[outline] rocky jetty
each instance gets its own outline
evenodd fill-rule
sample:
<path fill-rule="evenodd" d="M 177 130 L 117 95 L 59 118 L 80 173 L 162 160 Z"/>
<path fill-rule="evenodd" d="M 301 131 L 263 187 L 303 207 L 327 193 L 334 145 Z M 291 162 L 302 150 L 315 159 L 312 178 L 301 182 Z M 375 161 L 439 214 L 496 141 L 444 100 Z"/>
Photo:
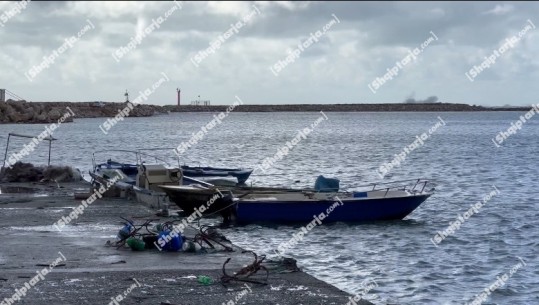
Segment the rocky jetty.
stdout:
<path fill-rule="evenodd" d="M 9 100 L 6 102 L 0 103 L 0 123 L 50 123 L 58 120 L 66 110 L 61 111 L 51 105 L 40 103 L 28 103 L 25 101 L 17 101 Z M 68 122 L 74 119 L 71 117 L 67 117 L 65 121 Z"/>
<path fill-rule="evenodd" d="M 127 103 L 110 103 L 88 102 L 32 102 L 7 100 L 9 101 L 0 103 L 0 123 L 6 124 L 15 123 L 56 123 L 62 117 L 66 118 L 64 122 L 72 122 L 74 118 L 112 117 L 118 114 L 118 112 L 126 107 Z M 165 111 L 161 106 L 149 105 L 145 105 L 139 104 L 130 113 L 130 117 L 142 117 L 151 116 L 157 113 Z M 68 115 L 72 112 L 74 115 Z"/>
<path fill-rule="evenodd" d="M 61 182 L 82 181 L 82 176 L 79 170 L 68 166 L 35 166 L 30 163 L 17 162 L 11 167 L 3 167 L 0 171 L 0 182 L 4 183 L 9 182 L 46 182 L 48 181 Z"/>
<path fill-rule="evenodd" d="M 55 123 L 68 112 L 67 107 L 76 115 L 67 117 L 66 122 L 71 122 L 75 118 L 115 117 L 128 103 L 92 102 L 32 102 L 8 100 L 0 103 L 0 124 L 21 123 Z M 530 107 L 486 107 L 473 105 L 452 103 L 390 103 L 386 104 L 305 104 L 261 105 L 239 105 L 234 108 L 233 112 L 316 112 L 320 111 L 329 112 L 442 112 L 453 111 L 457 112 L 470 111 L 529 111 Z M 230 105 L 199 106 L 191 105 L 184 105 L 180 106 L 172 105 L 161 106 L 155 105 L 135 104 L 134 109 L 129 113 L 129 117 L 145 117 L 172 112 L 225 112 Z"/>

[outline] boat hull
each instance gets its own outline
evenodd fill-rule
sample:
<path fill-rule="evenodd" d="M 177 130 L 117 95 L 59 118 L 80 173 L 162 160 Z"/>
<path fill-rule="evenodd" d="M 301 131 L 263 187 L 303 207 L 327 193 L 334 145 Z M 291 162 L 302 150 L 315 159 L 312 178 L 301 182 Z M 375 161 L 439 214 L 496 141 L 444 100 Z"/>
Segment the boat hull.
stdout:
<path fill-rule="evenodd" d="M 198 210 L 204 215 L 206 215 L 223 212 L 228 208 L 232 209 L 232 196 L 225 191 L 221 192 L 213 189 L 194 189 L 187 186 L 159 186 L 168 196 L 170 200 L 186 213 L 191 214 Z"/>
<path fill-rule="evenodd" d="M 234 177 L 238 180 L 238 184 L 244 184 L 251 174 L 254 169 L 232 169 L 224 168 L 202 167 L 198 167 L 182 166 L 181 168 L 185 176 L 194 177 L 225 177 L 229 176 Z"/>
<path fill-rule="evenodd" d="M 136 196 L 137 201 L 145 205 L 150 208 L 155 209 L 164 210 L 168 209 L 169 205 L 169 201 L 166 193 L 153 191 L 139 188 L 135 187 L 134 189 Z"/>
<path fill-rule="evenodd" d="M 314 217 L 324 213 L 324 219 L 320 218 L 323 223 L 334 222 L 366 222 L 388 220 L 401 220 L 413 211 L 431 195 L 429 194 L 407 196 L 387 198 L 356 198 L 344 199 L 340 202 L 331 200 L 299 201 L 259 200 L 238 200 L 236 207 L 236 221 L 240 223 L 267 222 L 308 222 L 313 221 Z M 335 208 L 328 213 L 328 210 L 332 206 Z"/>

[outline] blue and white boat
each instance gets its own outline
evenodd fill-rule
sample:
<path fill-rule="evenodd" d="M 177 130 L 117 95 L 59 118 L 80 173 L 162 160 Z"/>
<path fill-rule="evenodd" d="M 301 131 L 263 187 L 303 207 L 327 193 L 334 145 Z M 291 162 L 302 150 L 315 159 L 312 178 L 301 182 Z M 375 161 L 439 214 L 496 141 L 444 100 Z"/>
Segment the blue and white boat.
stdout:
<path fill-rule="evenodd" d="M 171 200 L 185 211 L 190 211 L 193 205 L 199 206 L 197 198 L 204 197 L 200 194 L 193 194 L 192 188 L 199 185 L 203 187 L 227 186 L 232 188 L 238 185 L 245 185 L 244 183 L 252 171 L 215 168 L 208 167 L 204 168 L 195 167 L 194 171 L 200 179 L 184 176 L 185 167 L 173 166 L 164 158 L 149 154 L 140 150 L 134 151 L 117 149 L 105 151 L 108 155 L 119 152 L 123 154 L 120 160 L 125 160 L 125 153 L 135 154 L 136 163 L 120 162 L 109 159 L 103 163 L 96 163 L 96 151 L 93 156 L 93 172 L 89 173 L 95 183 L 105 184 L 114 177 L 116 182 L 114 184 L 119 191 L 115 193 L 122 197 L 129 197 L 133 193 L 137 200 L 151 207 L 167 211 Z M 215 206 L 220 206 L 222 200 L 217 201 Z M 234 176 L 240 184 L 228 176 Z M 147 160 L 157 164 L 146 164 Z M 208 213 L 214 211 L 209 208 Z"/>
<path fill-rule="evenodd" d="M 139 151 L 122 150 L 118 149 L 99 152 L 94 152 L 93 157 L 93 172 L 89 173 L 95 183 L 105 184 L 113 178 L 116 182 L 113 184 L 120 192 L 114 192 L 115 195 L 122 197 L 136 197 L 137 201 L 143 203 L 149 207 L 162 210 L 168 213 L 168 208 L 170 204 L 168 197 L 157 185 L 181 185 L 183 178 L 181 170 L 177 167 L 171 166 L 165 159 Z M 136 158 L 135 163 L 125 162 L 119 162 L 109 159 L 104 163 L 96 163 L 96 153 L 104 153 L 109 156 L 118 152 L 122 154 L 121 160 L 126 160 L 126 153 L 133 154 Z M 147 164 L 146 160 L 155 161 L 156 164 Z"/>
<path fill-rule="evenodd" d="M 198 182 L 198 179 L 214 184 L 224 184 L 232 182 L 230 179 L 236 178 L 238 184 L 243 186 L 253 171 L 253 169 L 231 168 L 205 167 L 183 165 L 181 166 L 175 166 L 180 168 L 184 176 L 184 180 L 182 184 L 187 185 Z M 116 150 L 113 151 L 130 152 L 137 155 L 137 164 L 117 162 L 110 159 L 103 163 L 95 164 L 95 152 L 94 155 L 94 172 L 98 172 L 104 170 L 120 170 L 128 177 L 129 177 L 135 180 L 139 170 L 139 166 L 138 164 L 142 164 L 142 157 L 156 158 L 154 159 L 160 163 L 171 166 L 166 160 L 138 151 Z M 189 179 L 192 178 L 198 178 L 196 179 Z"/>
<path fill-rule="evenodd" d="M 233 218 L 239 223 L 270 222 L 274 223 L 289 222 L 309 222 L 318 217 L 322 223 L 335 222 L 367 222 L 387 220 L 400 220 L 409 215 L 433 194 L 434 189 L 427 190 L 428 181 L 419 179 L 401 181 L 383 185 L 378 184 L 370 185 L 372 189 L 366 191 L 338 192 L 327 192 L 305 191 L 301 192 L 279 191 L 255 192 L 246 194 L 237 199 Z M 394 183 L 407 183 L 394 186 Z"/>
<path fill-rule="evenodd" d="M 138 173 L 139 169 L 137 165 L 136 164 L 124 163 L 117 162 L 110 159 L 108 159 L 105 163 L 95 164 L 94 167 L 94 173 L 106 170 L 120 170 L 126 176 L 133 179 L 132 184 L 134 184 L 134 180 L 136 177 Z"/>

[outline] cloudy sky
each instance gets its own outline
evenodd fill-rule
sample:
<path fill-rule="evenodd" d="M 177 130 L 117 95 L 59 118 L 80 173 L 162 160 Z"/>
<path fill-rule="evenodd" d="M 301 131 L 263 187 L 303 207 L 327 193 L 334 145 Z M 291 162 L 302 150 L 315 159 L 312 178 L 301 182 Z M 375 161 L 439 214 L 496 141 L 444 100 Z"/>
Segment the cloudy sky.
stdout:
<path fill-rule="evenodd" d="M 527 2 L 229 2 L 0 2 L 1 45 L 0 52 L 0 88 L 5 88 L 30 101 L 123 101 L 126 88 L 132 97 L 142 91 L 151 92 L 146 104 L 176 104 L 176 87 L 181 88 L 182 104 L 198 98 L 211 100 L 212 104 L 232 104 L 238 95 L 245 104 L 330 103 L 378 103 L 401 102 L 411 97 L 419 101 L 435 95 L 442 102 L 456 102 L 485 105 L 523 105 L 539 102 L 535 89 L 539 81 L 539 25 L 539 3 Z"/>

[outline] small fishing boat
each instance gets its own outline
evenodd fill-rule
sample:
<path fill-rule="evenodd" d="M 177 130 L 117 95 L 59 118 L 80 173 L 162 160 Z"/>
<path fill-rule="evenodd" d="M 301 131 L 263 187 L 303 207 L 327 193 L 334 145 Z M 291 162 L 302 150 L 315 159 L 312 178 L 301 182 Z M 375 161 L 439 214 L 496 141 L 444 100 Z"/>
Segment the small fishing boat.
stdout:
<path fill-rule="evenodd" d="M 189 177 L 184 176 L 183 180 L 188 182 L 181 185 L 172 186 L 170 185 L 159 185 L 160 188 L 169 196 L 170 200 L 183 210 L 189 213 L 194 212 L 196 208 L 203 206 L 207 206 L 210 201 L 212 203 L 211 208 L 207 209 L 201 213 L 206 215 L 213 214 L 217 211 L 227 210 L 231 214 L 232 210 L 230 209 L 232 203 L 231 198 L 234 196 L 241 197 L 254 192 L 260 194 L 264 193 L 283 192 L 300 192 L 305 191 L 300 189 L 261 187 L 250 187 L 245 185 L 229 184 L 219 180 L 215 181 L 223 184 L 217 185 L 213 184 L 208 181 L 204 181 Z M 220 200 L 214 202 L 216 197 Z"/>
<path fill-rule="evenodd" d="M 229 184 L 234 181 L 225 178 L 227 177 L 233 177 L 237 180 L 237 184 L 243 185 L 249 177 L 253 171 L 253 169 L 234 169 L 226 168 L 204 167 L 195 167 L 184 165 L 180 167 L 184 176 L 197 178 L 215 184 Z M 94 172 L 97 171 L 107 169 L 117 169 L 122 171 L 127 176 L 134 179 L 137 175 L 139 168 L 139 164 L 126 163 L 118 162 L 108 158 L 107 162 L 98 164 L 94 163 Z M 130 152 L 137 154 L 137 160 L 142 160 L 141 156 L 150 156 L 164 164 L 170 165 L 167 161 L 141 152 L 119 150 L 119 151 Z M 193 182 L 187 179 L 182 184 L 189 184 Z"/>
<path fill-rule="evenodd" d="M 230 178 L 222 177 L 203 176 L 199 179 L 185 176 L 179 166 L 173 166 L 164 159 L 141 151 L 119 150 L 104 151 L 109 154 L 114 152 L 131 153 L 136 156 L 136 164 L 116 161 L 109 159 L 104 163 L 96 163 L 96 151 L 93 156 L 94 171 L 90 174 L 94 181 L 104 185 L 115 176 L 116 194 L 121 197 L 128 197 L 133 193 L 138 201 L 152 208 L 162 209 L 167 212 L 171 199 L 187 213 L 192 213 L 194 209 L 214 198 L 211 202 L 217 207 L 230 202 L 232 196 L 224 194 L 226 190 L 221 193 L 214 192 L 204 197 L 200 194 L 192 194 L 186 190 L 194 189 L 188 185 L 195 186 L 194 191 L 198 190 L 196 186 L 203 185 L 209 186 L 222 185 L 231 188 L 238 184 Z M 173 192 L 167 192 L 158 186 L 183 187 Z M 154 161 L 162 164 L 146 164 L 146 160 Z M 213 213 L 217 210 L 211 207 L 205 214 Z"/>
<path fill-rule="evenodd" d="M 136 164 L 122 163 L 110 160 L 109 158 L 106 163 L 96 164 L 94 167 L 94 172 L 98 171 L 107 170 L 105 169 L 112 170 L 110 169 L 117 170 L 115 169 L 122 171 L 125 175 L 134 179 L 137 175 L 138 171 L 138 167 Z"/>
<path fill-rule="evenodd" d="M 240 186 L 230 187 L 216 186 L 203 182 L 186 186 L 159 186 L 181 210 L 193 212 L 199 207 L 207 205 L 211 198 L 220 197 L 223 192 L 230 192 L 233 196 L 234 203 L 228 199 L 216 202 L 203 214 L 217 211 L 227 211 L 221 215 L 226 219 L 230 218 L 240 223 L 263 222 L 302 222 L 312 220 L 314 215 L 318 215 L 331 207 L 336 208 L 328 216 L 326 221 L 363 222 L 369 221 L 401 219 L 407 216 L 428 198 L 432 195 L 433 189 L 427 190 L 428 180 L 417 179 L 362 186 L 356 188 L 369 188 L 365 191 L 353 191 L 345 192 L 339 191 L 339 179 L 318 176 L 314 189 L 302 189 Z"/>
<path fill-rule="evenodd" d="M 136 181 L 128 177 L 120 170 L 114 169 L 101 169 L 93 172 L 89 172 L 91 179 L 92 184 L 96 187 L 102 185 L 109 189 L 107 192 L 110 194 L 114 193 L 116 197 L 127 197 L 132 190 Z"/>
<path fill-rule="evenodd" d="M 270 222 L 310 222 L 317 219 L 321 222 L 366 222 L 386 220 L 400 220 L 407 216 L 432 195 L 434 189 L 426 190 L 428 181 L 419 179 L 398 182 L 408 182 L 398 186 L 374 184 L 372 189 L 367 191 L 337 192 L 327 192 L 329 193 L 307 191 L 303 192 L 268 192 L 260 193 L 254 192 L 237 199 L 233 217 L 239 223 Z"/>
<path fill-rule="evenodd" d="M 162 165 L 141 165 L 134 180 L 119 169 L 115 169 L 101 168 L 93 172 L 89 173 L 95 184 L 104 185 L 108 187 L 113 184 L 111 193 L 118 197 L 130 197 L 134 195 L 138 201 L 152 208 L 159 209 L 167 211 L 170 203 L 167 196 L 157 185 L 178 185 L 182 179 L 181 169 L 167 168 Z"/>
<path fill-rule="evenodd" d="M 184 178 L 180 169 L 172 167 L 164 160 L 141 152 L 124 150 L 111 150 L 107 153 L 115 152 L 130 153 L 135 153 L 137 160 L 137 164 L 116 162 L 109 159 L 104 163 L 97 164 L 95 160 L 95 152 L 93 158 L 94 171 L 89 173 L 94 182 L 103 185 L 109 185 L 112 180 L 114 183 L 115 195 L 121 197 L 136 197 L 137 201 L 153 208 L 162 210 L 168 214 L 168 208 L 170 203 L 166 194 L 157 185 L 179 185 Z M 150 157 L 168 165 L 168 167 L 161 164 L 155 164 L 149 165 L 142 161 L 142 157 Z"/>

